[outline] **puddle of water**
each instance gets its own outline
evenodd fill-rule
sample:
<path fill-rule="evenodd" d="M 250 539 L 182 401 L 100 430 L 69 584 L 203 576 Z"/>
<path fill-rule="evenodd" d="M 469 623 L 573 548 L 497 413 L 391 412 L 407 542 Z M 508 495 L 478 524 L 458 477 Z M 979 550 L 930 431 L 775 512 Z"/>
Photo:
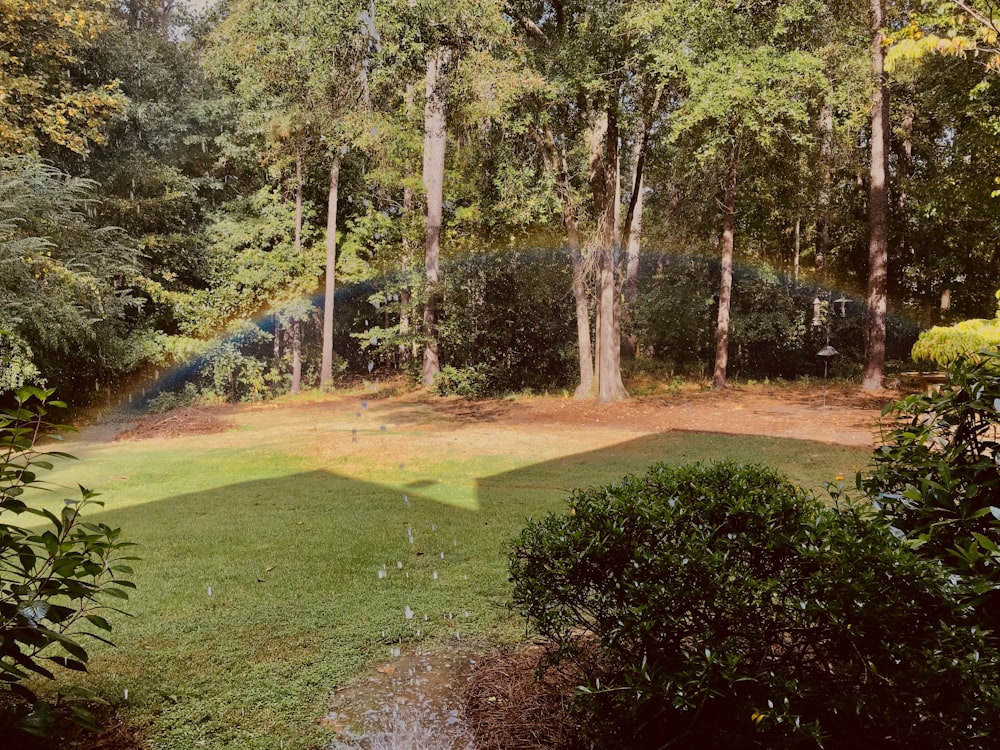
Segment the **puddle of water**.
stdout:
<path fill-rule="evenodd" d="M 476 663 L 477 653 L 470 647 L 455 642 L 438 652 L 419 649 L 410 651 L 377 666 L 371 674 L 333 694 L 324 723 L 337 731 L 331 750 L 473 750 L 473 744 L 460 719 L 460 694 L 471 669 Z"/>

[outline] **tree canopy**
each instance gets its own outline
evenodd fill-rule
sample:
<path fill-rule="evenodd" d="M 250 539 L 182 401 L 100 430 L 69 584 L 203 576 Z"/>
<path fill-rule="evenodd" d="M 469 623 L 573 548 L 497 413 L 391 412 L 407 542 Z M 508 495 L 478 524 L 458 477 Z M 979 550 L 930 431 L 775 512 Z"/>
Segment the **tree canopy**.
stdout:
<path fill-rule="evenodd" d="M 541 0 L 222 2 L 197 18 L 151 0 L 0 2 L 0 152 L 5 190 L 2 208 L 1 383 L 68 380 L 80 393 L 174 361 L 224 331 L 270 316 L 250 354 L 275 383 L 330 383 L 334 368 L 408 368 L 443 335 L 434 367 L 485 368 L 459 340 L 448 268 L 475 269 L 456 260 L 536 247 L 564 252 L 566 275 L 540 272 L 517 283 L 553 284 L 544 293 L 573 303 L 576 321 L 557 360 L 576 359 L 576 382 L 551 383 L 606 402 L 625 397 L 622 361 L 649 357 L 714 373 L 717 386 L 769 355 L 747 354 L 746 340 L 819 350 L 835 328 L 833 298 L 850 299 L 854 316 L 882 305 L 888 359 L 909 348 L 906 318 L 926 326 L 991 315 L 999 255 L 1000 115 L 995 18 L 985 0 L 885 5 L 884 21 L 855 1 L 785 0 L 760 6 L 739 1 Z M 871 55 L 887 51 L 884 208 L 873 208 L 873 112 Z M 858 318 L 842 326 L 843 373 L 859 365 L 865 335 Z M 758 268 L 783 287 L 762 299 L 744 267 Z M 884 267 L 884 291 L 865 302 L 865 287 L 874 266 Z M 884 224 L 884 260 L 869 261 L 870 236 Z M 504 320 L 514 349 L 523 326 L 512 309 Z M 670 309 L 677 331 L 653 330 L 660 322 Z M 657 286 L 684 277 L 699 290 Z M 688 301 L 685 311 L 652 291 Z M 810 373 L 805 353 L 792 371 Z"/>

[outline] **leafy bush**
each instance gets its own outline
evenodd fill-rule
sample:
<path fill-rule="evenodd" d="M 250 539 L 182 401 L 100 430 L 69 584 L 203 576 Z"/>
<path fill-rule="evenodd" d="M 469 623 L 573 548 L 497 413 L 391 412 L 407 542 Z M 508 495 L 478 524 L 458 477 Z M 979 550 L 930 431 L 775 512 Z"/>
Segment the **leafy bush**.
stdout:
<path fill-rule="evenodd" d="M 272 336 L 253 324 L 245 323 L 235 327 L 204 354 L 200 361 L 200 378 L 203 392 L 213 393 L 220 399 L 231 402 L 257 400 L 262 398 L 267 388 L 265 375 L 267 368 L 265 347 L 272 341 Z"/>
<path fill-rule="evenodd" d="M 0 718 L 14 721 L 27 731 L 42 733 L 51 720 L 50 705 L 40 699 L 23 683 L 33 675 L 55 679 L 51 665 L 86 672 L 88 656 L 81 637 L 85 635 L 107 643 L 98 633 L 113 628 L 100 613 L 107 610 L 119 611 L 106 602 L 127 599 L 132 583 L 124 577 L 132 573 L 121 553 L 129 544 L 121 540 L 120 530 L 103 524 L 81 522 L 80 515 L 84 507 L 99 505 L 94 493 L 80 486 L 80 499 L 67 499 L 60 514 L 27 505 L 22 498 L 25 490 L 44 486 L 37 473 L 52 468 L 50 457 L 67 457 L 60 452 L 40 450 L 36 445 L 45 430 L 55 427 L 44 420 L 51 408 L 65 405 L 51 399 L 53 391 L 26 387 L 15 392 L 16 408 L 0 411 L 0 615 L 0 688 L 19 698 L 14 715 Z M 15 520 L 26 514 L 41 519 L 42 529 L 17 524 Z M 93 727 L 93 718 L 83 708 L 73 707 L 78 720 Z"/>
<path fill-rule="evenodd" d="M 526 252 L 505 251 L 477 254 L 449 261 L 442 272 L 443 295 L 439 332 L 442 363 L 460 370 L 472 367 L 483 378 L 480 395 L 493 395 L 531 389 L 542 389 L 568 386 L 577 376 L 575 310 L 570 289 L 571 271 L 569 259 L 564 253 L 537 251 Z"/>
<path fill-rule="evenodd" d="M 482 396 L 485 387 L 486 379 L 476 368 L 469 366 L 461 368 L 456 368 L 450 365 L 445 365 L 436 376 L 434 382 L 434 391 L 440 395 L 452 395 L 473 398 Z"/>
<path fill-rule="evenodd" d="M 966 611 L 956 602 L 958 587 L 934 564 L 921 559 L 896 539 L 878 518 L 854 505 L 828 508 L 766 467 L 722 463 L 674 468 L 662 464 L 610 486 L 574 491 L 569 500 L 569 513 L 531 522 L 514 542 L 509 555 L 514 604 L 540 632 L 558 644 L 560 657 L 575 659 L 590 679 L 581 705 L 588 733 L 596 747 L 810 748 L 995 746 L 998 693 L 992 657 L 980 631 L 963 620 Z"/>
<path fill-rule="evenodd" d="M 1000 319 L 985 320 L 981 319 L 964 320 L 952 326 L 936 326 L 920 334 L 911 351 L 912 358 L 917 362 L 927 361 L 945 367 L 964 357 L 972 356 L 977 350 L 1000 347 Z"/>
<path fill-rule="evenodd" d="M 1000 433 L 1000 349 L 957 358 L 949 367 L 946 381 L 938 392 L 912 395 L 887 407 L 882 416 L 892 418 L 873 459 L 870 475 L 859 479 L 859 487 L 869 495 L 900 535 L 905 535 L 920 554 L 942 561 L 957 573 L 970 579 L 983 597 L 979 600 L 987 625 L 996 631 L 1000 625 L 1000 502 Z"/>

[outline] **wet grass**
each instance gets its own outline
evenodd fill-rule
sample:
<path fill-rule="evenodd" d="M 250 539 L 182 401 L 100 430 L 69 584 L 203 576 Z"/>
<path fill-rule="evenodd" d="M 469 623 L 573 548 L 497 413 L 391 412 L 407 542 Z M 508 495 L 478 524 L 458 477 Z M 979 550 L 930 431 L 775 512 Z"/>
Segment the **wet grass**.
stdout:
<path fill-rule="evenodd" d="M 456 431 L 454 427 L 370 429 L 355 441 L 350 424 L 357 414 L 326 416 L 322 423 L 290 418 L 277 434 L 252 420 L 224 436 L 194 436 L 138 443 L 70 444 L 84 459 L 60 468 L 54 478 L 68 485 L 79 482 L 102 493 L 108 505 L 93 517 L 123 528 L 126 536 L 138 543 L 137 591 L 127 606 L 131 617 L 115 617 L 117 649 L 94 645 L 89 685 L 111 702 L 128 722 L 143 727 L 151 747 L 166 750 L 198 748 L 317 748 L 330 746 L 331 734 L 320 724 L 331 693 L 407 644 L 444 642 L 455 637 L 482 642 L 515 641 L 524 637 L 524 624 L 507 610 L 508 587 L 504 546 L 530 516 L 559 510 L 570 488 L 610 481 L 660 460 L 676 463 L 727 458 L 769 462 L 804 486 L 817 487 L 862 468 L 867 453 L 840 447 L 772 438 L 673 433 L 636 438 L 627 433 L 603 446 L 581 443 L 579 450 L 538 432 L 497 433 Z M 42 502 L 58 503 L 62 493 Z"/>

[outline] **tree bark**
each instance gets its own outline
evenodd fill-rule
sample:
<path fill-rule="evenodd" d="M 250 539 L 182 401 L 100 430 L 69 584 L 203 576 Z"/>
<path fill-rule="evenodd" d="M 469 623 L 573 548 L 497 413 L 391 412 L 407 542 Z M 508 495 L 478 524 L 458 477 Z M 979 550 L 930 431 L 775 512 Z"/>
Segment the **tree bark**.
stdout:
<path fill-rule="evenodd" d="M 294 249 L 296 257 L 302 254 L 303 193 L 302 155 L 300 149 L 296 153 L 296 178 L 295 201 L 294 236 Z M 291 322 L 291 344 L 293 359 L 291 386 L 290 390 L 293 395 L 299 394 L 301 389 L 301 321 L 294 318 Z"/>
<path fill-rule="evenodd" d="M 301 374 L 302 370 L 301 349 L 301 321 L 297 319 L 292 319 L 289 330 L 292 353 L 292 371 L 291 394 L 298 395 L 301 389 Z"/>
<path fill-rule="evenodd" d="M 721 271 L 718 312 L 716 326 L 716 353 L 712 389 L 722 389 L 726 388 L 727 374 L 730 313 L 735 232 L 735 224 L 737 189 L 737 164 L 738 156 L 736 143 L 733 142 L 725 179 L 723 202 L 723 229 L 720 242 L 721 256 Z"/>
<path fill-rule="evenodd" d="M 618 315 L 620 311 L 615 274 L 616 266 L 616 257 L 620 254 L 617 200 L 619 134 L 617 124 L 616 100 L 612 98 L 607 110 L 607 125 L 604 142 L 603 167 L 603 203 L 599 227 L 598 267 L 599 343 L 597 403 L 612 403 L 629 397 L 622 381 L 620 363 L 620 326 Z"/>
<path fill-rule="evenodd" d="M 627 334 L 622 340 L 623 356 L 627 359 L 635 359 L 637 352 L 637 339 L 634 329 L 635 308 L 638 291 L 639 260 L 644 202 L 644 167 L 649 135 L 649 120 L 640 112 L 636 118 L 633 139 L 633 181 L 631 194 L 625 220 L 627 235 L 627 258 L 623 316 Z M 653 102 L 650 117 L 654 117 L 659 105 L 662 89 L 658 89 Z"/>
<path fill-rule="evenodd" d="M 414 251 L 409 233 L 415 202 L 414 190 L 408 182 L 404 182 L 402 200 L 402 245 L 403 255 L 401 262 L 404 282 L 400 291 L 399 310 L 399 334 L 401 341 L 398 347 L 399 363 L 404 366 L 416 357 L 416 342 L 407 342 L 411 328 L 411 290 L 409 285 Z M 408 83 L 404 97 L 407 121 L 414 106 L 414 85 Z M 412 171 L 407 167 L 405 173 L 407 180 L 413 176 Z"/>
<path fill-rule="evenodd" d="M 815 270 L 825 277 L 830 245 L 830 211 L 832 191 L 833 127 L 833 106 L 828 92 L 821 105 L 819 122 L 820 128 L 820 178 L 818 215 L 816 221 L 815 252 Z"/>
<path fill-rule="evenodd" d="M 321 390 L 328 390 L 332 385 L 333 339 L 333 328 L 336 281 L 336 237 L 339 179 L 341 163 L 341 152 L 336 150 L 330 170 L 330 179 L 328 193 L 328 210 L 326 232 L 326 253 L 322 352 L 320 382 Z"/>
<path fill-rule="evenodd" d="M 886 336 L 888 241 L 887 133 L 888 111 L 887 77 L 884 67 L 883 39 L 881 30 L 884 23 L 883 0 L 870 0 L 872 42 L 871 47 L 871 63 L 873 82 L 871 125 L 869 224 L 869 247 L 865 344 L 865 357 L 862 384 L 864 390 L 878 390 L 883 386 Z"/>
<path fill-rule="evenodd" d="M 801 245 L 801 217 L 796 217 L 794 225 L 793 234 L 793 279 L 796 285 L 799 281 L 800 267 Z"/>
<path fill-rule="evenodd" d="M 586 283 L 586 273 L 575 200 L 569 178 L 568 163 L 565 150 L 560 149 L 551 130 L 547 127 L 542 135 L 536 134 L 547 169 L 555 175 L 556 190 L 560 200 L 572 269 L 572 289 L 576 312 L 578 355 L 580 382 L 574 393 L 574 398 L 586 398 L 593 395 L 594 379 L 594 364 L 590 328 L 590 314 Z"/>
<path fill-rule="evenodd" d="M 423 319 L 423 335 L 425 340 L 423 354 L 422 381 L 424 386 L 431 386 L 440 369 L 436 327 L 440 245 L 443 215 L 443 189 L 446 141 L 445 103 L 442 74 L 448 59 L 448 51 L 444 48 L 438 48 L 428 57 L 426 74 L 425 129 L 423 160 L 423 175 L 427 204 L 425 242 L 425 286 L 426 290 Z"/>

